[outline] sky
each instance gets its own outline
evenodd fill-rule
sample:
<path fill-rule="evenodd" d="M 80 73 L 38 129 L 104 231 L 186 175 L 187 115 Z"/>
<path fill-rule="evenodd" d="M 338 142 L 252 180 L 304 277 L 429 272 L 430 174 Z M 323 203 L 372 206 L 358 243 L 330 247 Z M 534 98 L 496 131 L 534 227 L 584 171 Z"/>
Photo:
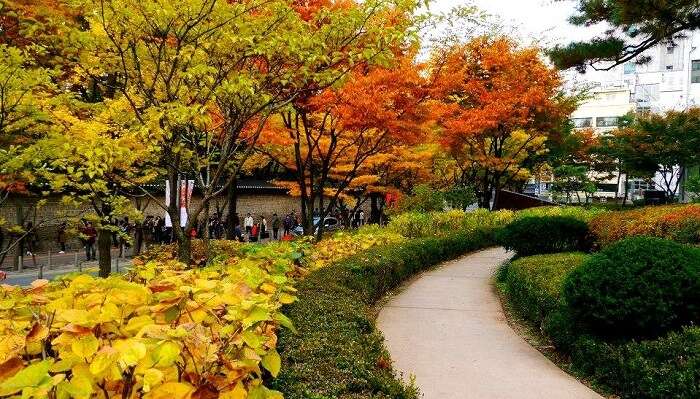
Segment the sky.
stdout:
<path fill-rule="evenodd" d="M 603 31 L 604 27 L 583 28 L 570 25 L 567 18 L 575 13 L 577 1 L 567 0 L 558 1 L 550 0 L 431 0 L 430 11 L 434 13 L 447 12 L 455 6 L 473 4 L 489 14 L 498 17 L 505 26 L 514 28 L 520 38 L 526 42 L 537 42 L 546 47 L 555 44 L 565 44 L 572 41 L 589 39 Z"/>

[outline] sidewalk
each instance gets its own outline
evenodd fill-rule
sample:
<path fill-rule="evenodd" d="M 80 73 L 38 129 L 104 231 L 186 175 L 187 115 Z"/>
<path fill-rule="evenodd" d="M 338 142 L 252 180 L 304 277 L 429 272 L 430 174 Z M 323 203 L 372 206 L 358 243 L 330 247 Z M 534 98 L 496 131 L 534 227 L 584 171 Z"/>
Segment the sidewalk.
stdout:
<path fill-rule="evenodd" d="M 41 273 L 43 279 L 50 280 L 62 275 L 75 272 L 84 272 L 97 275 L 98 264 L 95 260 L 88 262 L 81 262 L 77 268 L 74 264 L 49 269 L 45 268 L 41 269 L 29 269 L 25 268 L 22 272 L 7 272 L 7 278 L 0 283 L 5 284 L 27 286 L 33 281 L 39 278 Z M 116 258 L 112 259 L 112 273 L 123 273 L 127 268 L 131 266 L 131 259 L 118 259 L 118 263 L 115 262 Z"/>
<path fill-rule="evenodd" d="M 600 396 L 561 370 L 519 336 L 509 327 L 491 282 L 491 277 L 499 265 L 510 257 L 503 249 L 491 249 L 462 258 L 424 275 L 407 287 L 381 310 L 377 323 L 384 336 L 396 370 L 408 380 L 414 374 L 416 383 L 426 399 L 458 398 L 491 399 L 600 399 Z"/>

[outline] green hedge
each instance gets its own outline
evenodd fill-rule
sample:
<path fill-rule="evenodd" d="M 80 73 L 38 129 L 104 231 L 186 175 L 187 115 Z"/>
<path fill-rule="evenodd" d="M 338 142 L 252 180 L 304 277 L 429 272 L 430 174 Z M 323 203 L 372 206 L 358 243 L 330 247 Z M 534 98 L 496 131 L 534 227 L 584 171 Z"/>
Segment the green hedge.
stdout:
<path fill-rule="evenodd" d="M 689 327 L 653 340 L 608 342 L 586 334 L 574 322 L 563 298 L 561 290 L 569 273 L 591 257 L 579 254 L 554 254 L 521 258 L 505 266 L 499 273 L 499 286 L 506 296 L 513 309 L 526 319 L 537 324 L 553 342 L 559 350 L 568 354 L 574 370 L 593 379 L 599 384 L 608 388 L 624 398 L 667 399 L 688 399 L 700 397 L 700 327 Z"/>
<path fill-rule="evenodd" d="M 383 338 L 374 325 L 373 305 L 389 291 L 416 274 L 441 262 L 455 258 L 468 252 L 490 246 L 494 243 L 493 234 L 487 230 L 438 238 L 417 239 L 372 249 L 312 273 L 298 285 L 298 301 L 284 309 L 297 328 L 298 333 L 282 332 L 278 346 L 283 360 L 281 375 L 270 382 L 271 387 L 284 393 L 285 399 L 358 398 L 385 398 L 400 399 L 417 398 L 417 391 L 400 383 L 392 371 L 390 358 L 383 345 Z"/>
<path fill-rule="evenodd" d="M 509 250 L 514 250 L 520 256 L 527 256 L 541 254 L 580 251 L 588 251 L 591 246 L 588 227 L 584 221 L 568 216 L 542 216 L 540 217 L 528 217 L 517 219 L 501 230 L 498 235 L 498 242 Z"/>
<path fill-rule="evenodd" d="M 564 281 L 570 272 L 584 263 L 591 256 L 581 253 L 559 253 L 561 254 L 538 255 L 516 259 L 502 268 L 498 277 L 499 281 L 507 291 L 511 305 L 526 319 L 539 325 L 543 323 L 548 315 L 561 305 L 561 294 Z"/>

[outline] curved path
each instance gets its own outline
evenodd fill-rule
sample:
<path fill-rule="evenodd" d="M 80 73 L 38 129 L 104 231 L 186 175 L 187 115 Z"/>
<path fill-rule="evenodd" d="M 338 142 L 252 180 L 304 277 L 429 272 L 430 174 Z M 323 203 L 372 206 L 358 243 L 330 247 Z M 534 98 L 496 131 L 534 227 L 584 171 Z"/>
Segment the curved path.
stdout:
<path fill-rule="evenodd" d="M 600 396 L 561 370 L 514 332 L 509 326 L 491 283 L 491 277 L 499 265 L 510 257 L 503 249 L 489 249 L 465 257 L 423 275 L 390 301 L 379 313 L 378 326 L 383 333 L 396 370 L 402 373 L 407 380 L 412 374 L 425 399 L 466 398 L 483 399 L 600 399 Z"/>

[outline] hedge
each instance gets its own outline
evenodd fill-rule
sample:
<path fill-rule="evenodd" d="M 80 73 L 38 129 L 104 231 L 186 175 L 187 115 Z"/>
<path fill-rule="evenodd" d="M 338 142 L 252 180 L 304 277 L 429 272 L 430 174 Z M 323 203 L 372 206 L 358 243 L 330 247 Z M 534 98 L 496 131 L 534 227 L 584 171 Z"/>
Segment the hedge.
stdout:
<path fill-rule="evenodd" d="M 277 346 L 282 357 L 282 373 L 269 383 L 271 387 L 282 392 L 287 399 L 354 398 L 384 398 L 401 399 L 418 398 L 416 390 L 401 383 L 392 370 L 389 356 L 383 345 L 381 333 L 374 326 L 373 306 L 389 291 L 416 274 L 441 262 L 455 258 L 468 252 L 493 245 L 494 237 L 490 230 L 463 233 L 437 238 L 414 239 L 371 249 L 312 273 L 298 285 L 298 301 L 282 310 L 290 317 L 297 329 L 298 333 L 284 332 Z"/>
<path fill-rule="evenodd" d="M 560 351 L 569 355 L 573 370 L 593 379 L 598 384 L 614 391 L 622 398 L 669 399 L 688 399 L 700 397 L 700 327 L 688 327 L 653 340 L 636 340 L 609 342 L 585 333 L 574 323 L 563 299 L 561 288 L 570 271 L 591 257 L 578 254 L 553 254 L 522 258 L 505 265 L 499 273 L 499 286 L 514 310 L 527 320 L 536 323 Z"/>
<path fill-rule="evenodd" d="M 700 253 L 698 249 L 668 240 L 642 236 L 622 240 L 594 255 L 584 264 L 569 275 L 564 283 L 563 294 L 571 316 L 589 332 L 606 339 L 616 338 L 629 339 L 655 338 L 690 324 L 700 322 Z"/>
<path fill-rule="evenodd" d="M 617 212 L 611 212 L 599 215 L 590 221 L 589 226 L 598 243 L 604 247 L 627 237 L 645 235 L 668 239 L 683 243 L 694 244 L 700 243 L 700 204 L 689 204 L 686 205 L 650 206 L 632 210 Z"/>
<path fill-rule="evenodd" d="M 550 253 L 581 251 L 588 251 L 590 247 L 588 226 L 584 221 L 568 216 L 540 216 L 538 217 L 528 217 L 515 220 L 500 231 L 497 237 L 499 243 L 509 250 L 513 250 L 520 256 L 525 256 Z"/>
<path fill-rule="evenodd" d="M 527 320 L 540 325 L 549 314 L 561 305 L 560 298 L 564 281 L 570 272 L 585 262 L 591 256 L 583 253 L 558 253 L 560 254 L 538 255 L 516 259 L 502 268 L 498 277 L 499 281 L 507 291 L 510 302 L 515 309 Z"/>

